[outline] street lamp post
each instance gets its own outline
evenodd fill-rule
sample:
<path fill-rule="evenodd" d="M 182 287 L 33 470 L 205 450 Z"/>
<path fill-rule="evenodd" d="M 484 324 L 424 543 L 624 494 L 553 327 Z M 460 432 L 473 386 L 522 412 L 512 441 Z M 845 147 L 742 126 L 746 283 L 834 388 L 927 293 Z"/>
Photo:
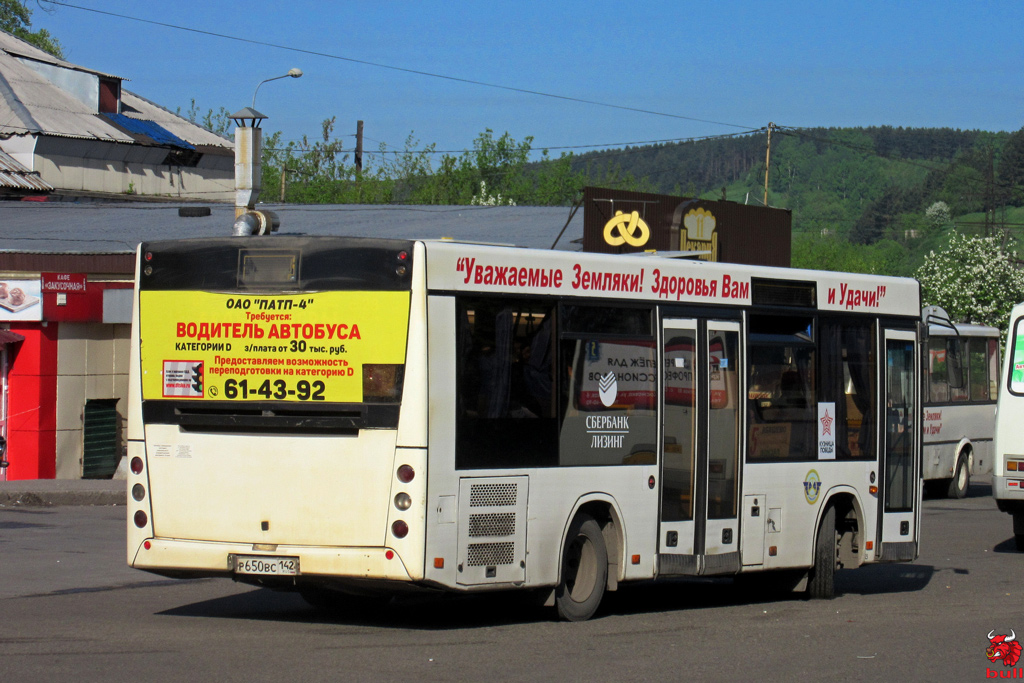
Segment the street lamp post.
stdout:
<path fill-rule="evenodd" d="M 247 213 L 253 211 L 261 189 L 261 153 L 262 131 L 260 125 L 267 117 L 254 109 L 256 97 L 261 84 L 288 77 L 298 78 L 304 75 L 300 69 L 292 68 L 287 74 L 263 80 L 257 85 L 253 95 L 252 106 L 243 109 L 230 117 L 236 123 L 235 142 L 235 182 L 236 188 L 235 207 L 236 229 L 237 235 L 237 222 Z"/>

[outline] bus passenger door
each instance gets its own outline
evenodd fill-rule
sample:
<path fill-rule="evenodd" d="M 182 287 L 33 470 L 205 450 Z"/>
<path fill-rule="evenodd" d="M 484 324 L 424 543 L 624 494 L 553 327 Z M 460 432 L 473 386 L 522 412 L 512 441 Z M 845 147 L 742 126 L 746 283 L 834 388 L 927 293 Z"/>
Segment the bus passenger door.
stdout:
<path fill-rule="evenodd" d="M 697 374 L 695 370 L 697 355 L 697 320 L 665 319 L 663 323 L 663 340 L 662 439 L 661 512 L 659 532 L 660 566 L 662 574 L 697 574 L 699 570 L 694 544 L 695 532 L 695 467 L 697 436 Z"/>
<path fill-rule="evenodd" d="M 704 366 L 707 378 L 707 392 L 702 398 L 703 419 L 707 426 L 702 436 L 706 458 L 706 467 L 700 469 L 706 472 L 707 490 L 703 512 L 706 520 L 704 534 L 698 534 L 697 540 L 704 553 L 702 574 L 734 573 L 740 570 L 738 481 L 740 438 L 740 412 L 742 404 L 740 393 L 739 322 L 708 321 L 706 332 L 707 354 Z"/>
<path fill-rule="evenodd" d="M 919 527 L 918 513 L 920 505 L 920 428 L 918 421 L 921 414 L 917 376 L 916 347 L 914 333 L 907 331 L 886 330 L 884 356 L 885 402 L 883 406 L 884 444 L 880 474 L 882 479 L 880 547 L 878 554 L 879 561 L 909 561 L 916 558 Z"/>
<path fill-rule="evenodd" d="M 663 325 L 664 368 L 662 406 L 662 498 L 659 534 L 659 575 L 730 573 L 739 570 L 738 507 L 738 474 L 740 402 L 739 389 L 739 324 L 732 322 L 665 319 Z"/>

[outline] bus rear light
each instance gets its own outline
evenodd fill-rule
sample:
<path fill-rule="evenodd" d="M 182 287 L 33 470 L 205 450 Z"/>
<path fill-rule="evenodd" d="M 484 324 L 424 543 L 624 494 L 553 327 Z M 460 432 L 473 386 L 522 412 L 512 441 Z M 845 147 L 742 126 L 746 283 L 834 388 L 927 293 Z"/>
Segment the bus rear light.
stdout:
<path fill-rule="evenodd" d="M 392 532 L 395 537 L 399 539 L 405 538 L 409 531 L 408 524 L 402 520 L 396 520 L 392 525 Z"/>
<path fill-rule="evenodd" d="M 408 493 L 401 492 L 396 495 L 394 502 L 396 508 L 400 510 L 408 510 L 411 506 L 412 500 Z"/>
<path fill-rule="evenodd" d="M 436 557 L 434 560 L 434 569 L 444 569 L 444 558 L 440 557 Z"/>
<path fill-rule="evenodd" d="M 401 265 L 396 268 L 396 274 L 401 277 L 406 275 L 407 270 L 406 266 L 402 265 Z"/>
<path fill-rule="evenodd" d="M 878 487 L 876 486 L 870 486 L 869 489 L 870 494 L 873 495 L 877 496 L 878 491 Z"/>
<path fill-rule="evenodd" d="M 150 540 L 149 542 L 148 540 L 144 542 L 143 546 L 145 550 L 149 550 L 152 546 Z"/>
<path fill-rule="evenodd" d="M 130 464 L 130 468 L 133 473 L 137 475 L 141 474 L 143 470 L 143 462 L 141 458 L 136 456 L 131 459 Z"/>
<path fill-rule="evenodd" d="M 413 468 L 405 463 L 397 469 L 397 478 L 403 483 L 409 483 L 415 478 L 415 472 Z"/>
<path fill-rule="evenodd" d="M 148 518 L 145 512 L 141 510 L 135 512 L 133 519 L 135 524 L 138 528 L 142 528 L 146 526 L 148 522 Z"/>
<path fill-rule="evenodd" d="M 1007 461 L 1007 470 L 1012 471 L 1024 471 L 1019 469 L 1019 465 L 1020 465 L 1019 461 Z"/>
<path fill-rule="evenodd" d="M 865 549 L 869 551 L 874 549 L 873 548 L 873 541 L 866 541 L 865 544 Z"/>
<path fill-rule="evenodd" d="M 641 560 L 641 555 L 637 554 L 633 554 L 631 558 L 631 561 L 633 565 L 639 565 Z"/>
<path fill-rule="evenodd" d="M 145 497 L 145 489 L 142 484 L 136 483 L 132 488 L 132 496 L 135 501 L 142 501 Z"/>
<path fill-rule="evenodd" d="M 777 546 L 770 546 L 768 549 L 768 555 L 772 557 L 778 556 L 777 555 L 777 550 L 778 552 Z"/>
<path fill-rule="evenodd" d="M 388 560 L 392 560 L 395 556 L 393 551 L 391 550 L 387 550 L 385 554 L 385 558 Z"/>
<path fill-rule="evenodd" d="M 403 262 L 407 260 L 408 258 L 408 254 L 407 252 L 403 250 L 404 251 L 400 251 L 397 255 L 398 260 Z"/>

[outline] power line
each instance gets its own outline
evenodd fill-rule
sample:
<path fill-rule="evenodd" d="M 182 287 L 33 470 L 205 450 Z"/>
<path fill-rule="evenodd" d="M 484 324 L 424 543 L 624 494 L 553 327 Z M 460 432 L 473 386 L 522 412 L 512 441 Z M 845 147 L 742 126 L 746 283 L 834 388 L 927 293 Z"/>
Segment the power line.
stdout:
<path fill-rule="evenodd" d="M 615 104 L 528 89 L 402 67 L 268 42 L 167 23 L 53 0 L 45 0 L 51 4 L 122 19 L 234 41 L 342 61 L 411 74 L 548 98 L 652 115 L 737 128 L 752 128 L 747 126 Z"/>

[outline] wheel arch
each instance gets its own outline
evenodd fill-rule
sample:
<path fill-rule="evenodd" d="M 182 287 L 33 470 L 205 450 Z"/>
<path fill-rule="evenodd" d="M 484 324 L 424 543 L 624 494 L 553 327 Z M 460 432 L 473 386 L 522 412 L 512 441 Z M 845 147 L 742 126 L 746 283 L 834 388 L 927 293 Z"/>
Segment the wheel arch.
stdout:
<path fill-rule="evenodd" d="M 625 573 L 625 525 L 623 524 L 621 511 L 614 497 L 605 493 L 590 493 L 582 496 L 578 499 L 564 522 L 558 553 L 565 547 L 570 526 L 575 518 L 582 513 L 591 516 L 600 525 L 607 552 L 609 566 L 607 590 L 616 590 Z M 562 568 L 559 562 L 557 577 L 559 583 L 562 579 Z"/>
<path fill-rule="evenodd" d="M 815 523 L 814 531 L 815 545 L 818 537 L 817 532 L 830 506 L 836 508 L 836 526 L 840 534 L 841 553 L 853 567 L 860 566 L 865 561 L 867 531 L 864 510 L 859 494 L 853 487 L 842 485 L 833 487 L 826 493 L 823 504 L 819 508 Z M 816 552 L 816 546 L 811 553 Z"/>

